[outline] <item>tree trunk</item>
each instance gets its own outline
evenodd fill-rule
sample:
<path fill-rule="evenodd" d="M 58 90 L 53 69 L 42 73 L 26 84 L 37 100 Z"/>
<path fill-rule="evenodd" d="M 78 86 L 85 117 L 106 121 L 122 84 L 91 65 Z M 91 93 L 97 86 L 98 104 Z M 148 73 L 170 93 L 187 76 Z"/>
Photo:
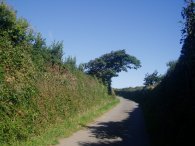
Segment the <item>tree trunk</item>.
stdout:
<path fill-rule="evenodd" d="M 108 87 L 107 85 L 108 90 L 108 94 L 111 95 L 112 94 L 111 81 L 110 79 L 108 82 Z"/>

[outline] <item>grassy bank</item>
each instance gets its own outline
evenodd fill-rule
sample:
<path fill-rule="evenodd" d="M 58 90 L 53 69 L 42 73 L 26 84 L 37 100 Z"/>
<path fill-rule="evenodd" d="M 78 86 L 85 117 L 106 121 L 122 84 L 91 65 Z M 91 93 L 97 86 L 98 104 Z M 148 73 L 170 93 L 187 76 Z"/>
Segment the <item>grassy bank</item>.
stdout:
<path fill-rule="evenodd" d="M 32 138 L 24 142 L 17 142 L 13 143 L 13 145 L 18 146 L 27 146 L 25 145 L 32 146 L 42 146 L 53 145 L 57 144 L 59 139 L 62 138 L 70 136 L 72 134 L 83 127 L 90 122 L 91 122 L 96 118 L 112 108 L 117 104 L 119 103 L 119 100 L 117 98 L 113 98 L 109 100 L 108 100 L 102 104 L 93 108 L 89 110 L 84 113 L 80 114 L 76 114 L 61 122 L 57 124 L 56 124 L 49 128 L 43 133 L 40 136 Z"/>
<path fill-rule="evenodd" d="M 0 125 L 1 127 L 1 138 L 0 145 L 32 145 L 36 146 L 42 145 L 46 145 L 53 142 L 56 138 L 62 135 L 67 136 L 80 128 L 88 122 L 102 113 L 113 106 L 117 102 L 115 98 L 107 94 L 107 88 L 103 85 L 97 80 L 92 77 L 88 76 L 81 72 L 77 70 L 73 72 L 66 72 L 66 74 L 62 74 L 58 72 L 47 71 L 36 77 L 39 79 L 34 80 L 34 85 L 35 93 L 31 97 L 25 98 L 21 102 L 15 103 L 7 102 L 1 102 L 1 106 L 8 109 L 5 111 L 1 111 L 2 116 Z M 26 95 L 20 94 L 21 95 L 25 96 Z"/>

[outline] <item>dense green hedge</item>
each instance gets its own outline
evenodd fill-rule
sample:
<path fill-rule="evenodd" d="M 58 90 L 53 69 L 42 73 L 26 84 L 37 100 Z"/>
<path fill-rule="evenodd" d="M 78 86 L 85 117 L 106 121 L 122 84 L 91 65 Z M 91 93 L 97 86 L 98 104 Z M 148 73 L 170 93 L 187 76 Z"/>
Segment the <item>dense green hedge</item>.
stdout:
<path fill-rule="evenodd" d="M 190 145 L 195 145 L 193 134 L 195 130 L 195 125 L 194 127 L 195 119 L 195 6 L 194 1 L 190 0 L 186 2 L 186 7 L 184 8 L 182 13 L 184 18 L 184 28 L 182 29 L 183 35 L 183 45 L 181 50 L 181 54 L 177 62 L 173 68 L 169 69 L 159 85 L 156 86 L 153 90 L 151 89 L 144 88 L 141 90 L 135 90 L 133 91 L 129 89 L 119 90 L 116 92 L 119 94 L 137 101 L 141 103 L 144 111 L 149 133 L 150 133 L 152 146 L 167 146 Z"/>
<path fill-rule="evenodd" d="M 47 46 L 40 33 L 35 33 L 29 26 L 28 22 L 25 20 L 17 17 L 15 11 L 4 3 L 0 3 L 0 8 L 0 145 L 5 145 L 3 144 L 11 145 L 15 143 L 28 140 L 34 137 L 36 137 L 45 132 L 54 125 L 59 124 L 65 120 L 69 120 L 74 116 L 78 116 L 90 110 L 110 102 L 113 98 L 107 95 L 106 87 L 103 86 L 98 80 L 86 75 L 77 68 L 75 59 L 70 57 L 63 62 L 63 42 L 53 42 L 52 46 Z"/>

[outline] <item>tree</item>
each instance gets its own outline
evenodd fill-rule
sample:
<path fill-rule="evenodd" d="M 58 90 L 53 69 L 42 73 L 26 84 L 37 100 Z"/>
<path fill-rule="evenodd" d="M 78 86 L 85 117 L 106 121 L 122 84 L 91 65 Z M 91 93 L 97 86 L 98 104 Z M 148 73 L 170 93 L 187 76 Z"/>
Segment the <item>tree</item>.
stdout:
<path fill-rule="evenodd" d="M 21 18 L 17 18 L 16 16 L 16 12 L 11 8 L 3 2 L 0 2 L 0 35 L 3 36 L 8 37 L 13 45 L 15 46 L 27 40 L 27 35 L 26 35 L 29 28 L 29 24 L 28 23 L 25 19 Z"/>
<path fill-rule="evenodd" d="M 112 51 L 111 53 L 105 54 L 100 57 L 90 61 L 84 65 L 85 72 L 90 75 L 97 77 L 98 79 L 102 80 L 103 83 L 108 86 L 108 92 L 111 93 L 111 78 L 113 77 L 117 77 L 119 72 L 124 71 L 128 72 L 127 71 L 127 69 L 139 69 L 137 68 L 141 67 L 140 62 L 137 58 L 126 53 L 125 50 L 119 50 L 117 51 Z"/>
<path fill-rule="evenodd" d="M 46 39 L 43 38 L 41 34 L 42 33 L 33 33 L 33 31 L 30 37 L 31 37 L 31 46 L 32 44 L 31 51 L 31 56 L 32 60 L 36 65 L 37 68 L 41 70 L 44 70 L 46 65 L 47 64 L 51 64 L 52 59 L 51 58 L 51 52 L 48 48 L 46 44 Z"/>
<path fill-rule="evenodd" d="M 152 86 L 160 82 L 162 77 L 161 76 L 160 74 L 159 76 L 157 71 L 155 71 L 151 74 L 148 74 L 148 72 L 145 76 L 144 81 L 144 85 L 148 86 Z"/>
<path fill-rule="evenodd" d="M 64 67 L 73 72 L 74 71 L 77 69 L 76 61 L 76 57 L 69 56 L 65 58 L 63 64 Z"/>
<path fill-rule="evenodd" d="M 195 11 L 195 2 L 194 4 L 193 0 L 185 0 L 187 5 L 184 9 L 183 7 L 182 15 L 184 20 L 184 26 L 182 30 L 182 34 L 183 36 L 182 40 L 183 42 L 183 46 L 181 51 L 181 55 L 180 59 L 185 60 L 187 64 L 191 65 L 191 63 L 194 64 L 194 62 L 190 62 L 195 59 L 194 54 L 195 56 L 195 51 L 194 47 L 195 43 Z"/>
<path fill-rule="evenodd" d="M 181 79 L 185 79 L 184 83 L 186 87 L 184 88 L 186 89 L 188 94 L 192 94 L 194 92 L 195 82 L 195 42 L 195 2 L 194 4 L 193 0 L 185 0 L 186 5 L 183 9 L 182 14 L 184 20 L 183 20 L 182 39 L 181 39 L 183 44 L 180 57 L 178 63 L 180 67 L 178 70 L 179 71 L 184 74 L 186 75 Z"/>
<path fill-rule="evenodd" d="M 169 61 L 166 65 L 168 67 L 166 75 L 168 75 L 175 70 L 175 68 L 177 64 L 178 60 L 171 60 L 173 61 Z"/>
<path fill-rule="evenodd" d="M 57 65 L 62 65 L 63 50 L 63 42 L 58 42 L 60 41 L 56 42 L 54 41 L 51 46 L 50 49 L 51 47 L 51 54 L 52 66 Z"/>
<path fill-rule="evenodd" d="M 16 19 L 16 13 L 12 10 L 14 9 L 12 9 L 3 2 L 0 2 L 0 32 L 2 33 L 3 31 L 3 34 L 6 30 L 8 33 L 8 31 L 12 32 L 9 30 L 13 29 L 13 28 L 15 25 L 17 20 Z"/>

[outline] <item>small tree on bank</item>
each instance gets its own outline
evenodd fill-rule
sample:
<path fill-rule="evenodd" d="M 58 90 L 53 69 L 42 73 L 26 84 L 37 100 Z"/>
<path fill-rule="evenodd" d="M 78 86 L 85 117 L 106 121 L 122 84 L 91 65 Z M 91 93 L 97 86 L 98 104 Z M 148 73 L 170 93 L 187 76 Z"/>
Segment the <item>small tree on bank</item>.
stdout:
<path fill-rule="evenodd" d="M 84 69 L 87 74 L 94 76 L 101 80 L 102 80 L 103 83 L 108 86 L 108 92 L 111 93 L 111 81 L 112 77 L 117 77 L 119 72 L 124 71 L 128 72 L 127 71 L 127 69 L 137 69 L 142 66 L 141 65 L 140 61 L 137 58 L 126 53 L 125 50 L 120 50 L 116 51 L 113 51 L 110 53 L 105 54 L 100 57 L 90 61 L 88 63 L 84 64 Z"/>
<path fill-rule="evenodd" d="M 151 74 L 148 74 L 148 72 L 145 76 L 144 81 L 144 85 L 147 86 L 153 86 L 161 81 L 162 77 L 160 74 L 159 76 L 157 71 L 155 71 Z"/>

